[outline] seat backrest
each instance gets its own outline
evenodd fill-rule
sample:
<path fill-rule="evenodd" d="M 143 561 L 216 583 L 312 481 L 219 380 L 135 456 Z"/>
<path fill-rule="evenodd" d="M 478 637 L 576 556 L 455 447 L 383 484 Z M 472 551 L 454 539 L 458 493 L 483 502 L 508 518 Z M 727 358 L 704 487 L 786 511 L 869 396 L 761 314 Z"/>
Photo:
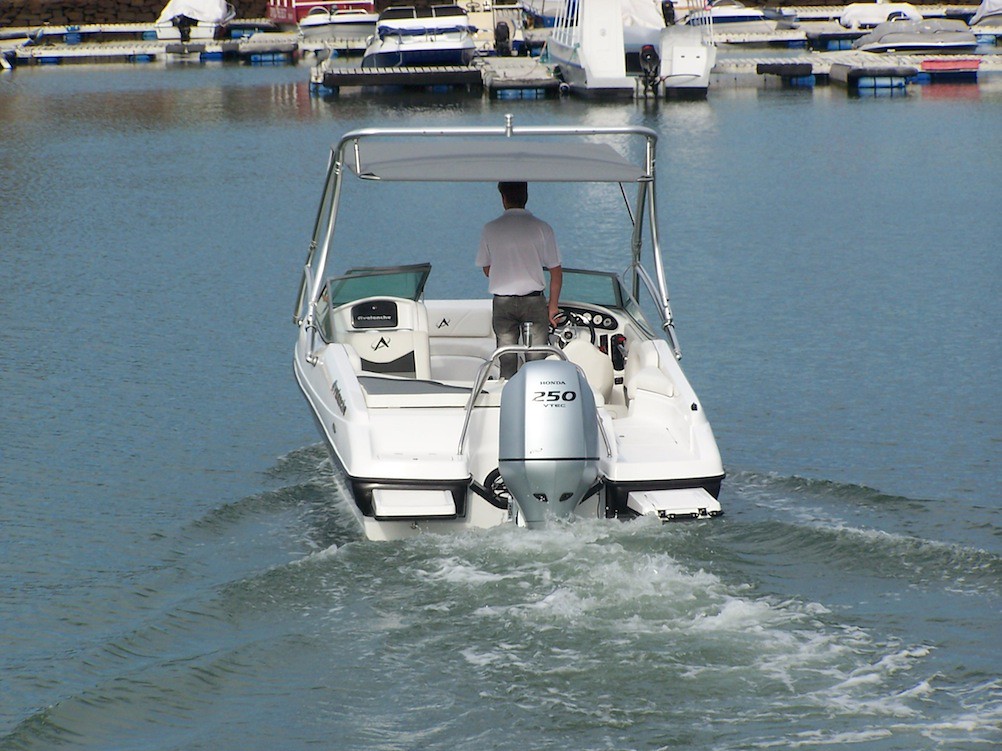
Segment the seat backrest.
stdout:
<path fill-rule="evenodd" d="M 402 298 L 368 298 L 343 305 L 331 312 L 333 339 L 351 346 L 360 357 L 360 371 L 422 379 L 430 379 L 430 359 L 426 312 L 420 303 Z"/>
<path fill-rule="evenodd" d="M 429 379 L 431 375 L 427 332 L 400 330 L 371 330 L 348 334 L 343 341 L 352 346 L 359 356 L 361 371 L 366 372 L 422 379 Z"/>
<path fill-rule="evenodd" d="M 470 300 L 429 300 L 425 302 L 429 327 L 432 377 L 441 380 L 473 380 L 481 365 L 491 357 L 497 345 L 492 325 L 492 301 L 488 299 Z"/>
<path fill-rule="evenodd" d="M 569 360 L 579 366 L 584 373 L 589 384 L 594 391 L 601 395 L 605 402 L 609 402 L 614 384 L 614 372 L 611 359 L 592 344 L 579 337 L 568 342 L 564 348 L 564 353 Z"/>
<path fill-rule="evenodd" d="M 627 397 L 633 397 L 629 392 L 631 382 L 639 371 L 645 368 L 652 367 L 657 368 L 659 364 L 659 358 L 653 340 L 641 339 L 631 341 L 627 354 L 624 370 L 624 383 L 627 389 Z"/>
<path fill-rule="evenodd" d="M 660 359 L 653 340 L 640 340 L 631 344 L 627 357 L 624 369 L 624 383 L 627 399 L 632 401 L 640 390 L 671 397 L 675 394 L 675 388 L 671 378 L 660 367 Z"/>

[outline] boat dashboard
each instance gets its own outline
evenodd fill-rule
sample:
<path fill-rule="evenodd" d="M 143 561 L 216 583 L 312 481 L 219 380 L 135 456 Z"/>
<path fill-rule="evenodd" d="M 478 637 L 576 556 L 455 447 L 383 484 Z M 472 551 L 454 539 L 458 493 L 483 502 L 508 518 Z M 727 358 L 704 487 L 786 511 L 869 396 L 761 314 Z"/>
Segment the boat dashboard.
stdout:
<path fill-rule="evenodd" d="M 621 328 L 621 322 L 609 311 L 602 308 L 583 307 L 579 304 L 560 305 L 561 318 L 571 325 L 582 327 L 593 328 L 599 331 L 615 331 Z"/>

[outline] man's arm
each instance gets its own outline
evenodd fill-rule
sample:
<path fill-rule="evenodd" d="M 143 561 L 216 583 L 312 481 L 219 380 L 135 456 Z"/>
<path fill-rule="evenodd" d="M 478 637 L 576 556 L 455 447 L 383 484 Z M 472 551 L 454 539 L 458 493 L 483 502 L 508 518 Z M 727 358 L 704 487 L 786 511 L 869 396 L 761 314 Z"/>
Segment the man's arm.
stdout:
<path fill-rule="evenodd" d="M 490 276 L 490 266 L 484 266 L 483 268 L 483 272 L 487 278 Z"/>
<path fill-rule="evenodd" d="M 550 286 L 548 302 L 549 321 L 556 326 L 556 317 L 559 311 L 559 300 L 562 284 L 562 266 L 556 266 L 549 269 L 550 279 Z"/>

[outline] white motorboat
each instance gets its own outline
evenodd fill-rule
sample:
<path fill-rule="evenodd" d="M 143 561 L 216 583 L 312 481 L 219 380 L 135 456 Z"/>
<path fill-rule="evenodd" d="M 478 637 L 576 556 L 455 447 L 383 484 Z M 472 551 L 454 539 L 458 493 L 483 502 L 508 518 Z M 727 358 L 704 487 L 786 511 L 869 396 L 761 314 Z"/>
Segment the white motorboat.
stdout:
<path fill-rule="evenodd" d="M 434 5 L 430 6 L 390 6 L 379 15 L 376 25 L 376 32 L 364 53 L 361 67 L 439 66 L 444 65 L 468 65 L 476 54 L 474 35 L 477 29 L 469 23 L 467 11 L 456 5 Z"/>
<path fill-rule="evenodd" d="M 211 40 L 219 37 L 225 27 L 235 16 L 235 8 L 224 0 L 169 0 L 153 26 L 158 39 L 188 41 Z"/>
<path fill-rule="evenodd" d="M 558 517 L 696 519 L 720 515 L 718 495 L 725 470 L 704 409 L 681 369 L 657 225 L 655 176 L 656 132 L 639 126 L 603 127 L 515 126 L 509 114 L 499 127 L 367 128 L 346 133 L 333 149 L 296 304 L 295 375 L 350 497 L 348 505 L 369 539 L 396 539 L 426 531 L 455 531 L 510 523 L 537 528 Z M 427 299 L 423 293 L 432 265 L 348 268 L 353 248 L 338 246 L 336 226 L 353 220 L 369 222 L 372 216 L 342 217 L 352 186 L 384 186 L 399 181 L 428 181 L 427 211 L 450 211 L 445 183 L 495 182 L 501 180 L 586 184 L 590 195 L 605 189 L 626 205 L 632 229 L 621 243 L 625 279 L 610 271 L 564 268 L 560 307 L 565 319 L 547 341 L 497 349 L 491 327 L 491 299 Z M 500 355 L 541 355 L 524 363 L 512 379 L 497 378 Z M 385 239 L 387 253 L 407 234 L 398 224 L 395 232 L 370 236 Z M 656 311 L 661 327 L 650 325 L 639 300 Z M 564 245 L 564 261 L 575 259 L 575 249 Z M 588 221 L 590 208 L 582 206 L 580 221 Z"/>
<path fill-rule="evenodd" d="M 908 53 L 928 52 L 945 54 L 970 52 L 975 49 L 978 43 L 975 34 L 963 20 L 931 18 L 919 21 L 901 20 L 893 20 L 880 24 L 870 31 L 853 42 L 853 48 L 866 52 L 883 53 L 889 52 Z"/>
<path fill-rule="evenodd" d="M 900 19 L 919 21 L 923 19 L 923 15 L 911 3 L 895 2 L 878 2 L 852 3 L 846 6 L 839 18 L 839 23 L 844 27 L 850 29 L 870 29 L 889 20 Z"/>
<path fill-rule="evenodd" d="M 313 6 L 298 23 L 298 27 L 304 39 L 309 41 L 330 40 L 344 41 L 365 40 L 375 34 L 378 14 L 372 10 L 373 4 L 368 0 L 349 0 L 329 6 Z"/>
<path fill-rule="evenodd" d="M 738 0 L 715 0 L 702 9 L 696 10 L 687 14 L 685 24 L 691 26 L 704 26 L 711 23 L 717 33 L 766 34 L 776 31 L 778 23 L 777 18 L 769 18 L 764 11 L 758 8 L 747 7 Z"/>
<path fill-rule="evenodd" d="M 624 24 L 619 0 L 577 0 L 567 3 L 560 11 L 546 43 L 547 54 L 563 81 L 573 92 L 587 96 L 604 97 L 632 97 L 636 90 L 636 79 L 626 74 Z"/>
<path fill-rule="evenodd" d="M 623 22 L 624 47 L 627 73 L 639 75 L 647 91 L 658 93 L 661 89 L 666 96 L 705 97 L 708 89 L 710 76 L 716 60 L 716 47 L 713 36 L 713 28 L 711 23 L 667 24 L 660 0 L 619 0 Z"/>
<path fill-rule="evenodd" d="M 716 56 L 711 25 L 701 24 L 690 27 L 672 25 L 666 26 L 660 3 L 655 0 L 576 0 L 558 17 L 547 42 L 548 55 L 559 71 L 560 76 L 573 92 L 589 96 L 633 96 L 642 85 L 644 92 L 664 90 L 665 94 L 705 95 Z"/>

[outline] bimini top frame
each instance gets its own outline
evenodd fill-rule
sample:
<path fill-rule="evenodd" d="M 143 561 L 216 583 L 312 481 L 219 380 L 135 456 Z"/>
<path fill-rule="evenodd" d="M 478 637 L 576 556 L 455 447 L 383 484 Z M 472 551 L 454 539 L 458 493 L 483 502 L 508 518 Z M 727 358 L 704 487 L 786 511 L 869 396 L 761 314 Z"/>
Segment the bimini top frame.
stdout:
<path fill-rule="evenodd" d="M 633 296 L 637 298 L 641 282 L 658 304 L 663 326 L 677 357 L 681 357 L 674 330 L 658 233 L 654 183 L 657 134 L 651 129 L 638 126 L 606 127 L 515 126 L 512 115 L 506 115 L 503 127 L 478 126 L 427 128 L 370 128 L 354 130 L 344 135 L 333 149 L 295 308 L 294 322 L 314 325 L 314 309 L 325 279 L 345 175 L 350 174 L 367 181 L 491 182 L 504 181 L 548 182 L 618 182 L 633 223 L 629 273 Z M 648 220 L 655 272 L 653 279 L 641 263 L 645 214 Z M 642 158 L 630 157 L 610 142 L 643 143 Z M 636 211 L 631 207 L 624 188 L 628 184 L 636 185 Z"/>

